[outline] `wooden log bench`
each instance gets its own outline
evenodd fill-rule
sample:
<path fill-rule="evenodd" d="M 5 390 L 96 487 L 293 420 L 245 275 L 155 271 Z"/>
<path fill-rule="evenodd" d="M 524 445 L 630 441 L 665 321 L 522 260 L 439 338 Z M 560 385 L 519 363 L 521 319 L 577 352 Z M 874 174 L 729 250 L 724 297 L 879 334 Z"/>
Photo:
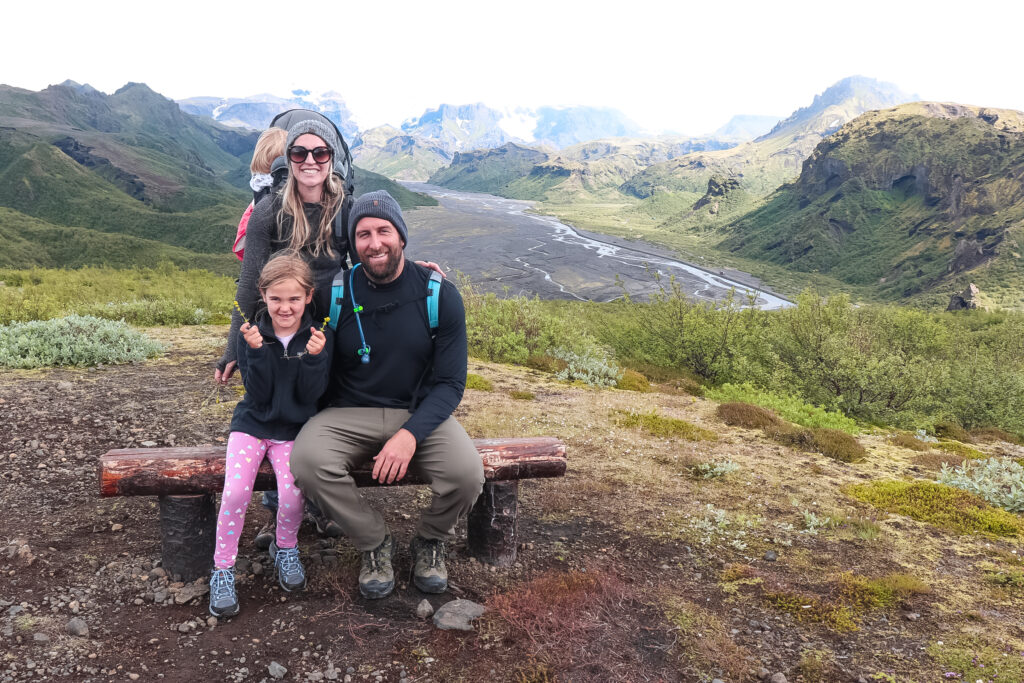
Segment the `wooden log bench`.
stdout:
<path fill-rule="evenodd" d="M 208 573 L 212 562 L 217 513 L 213 494 L 222 491 L 224 482 L 225 446 L 199 446 L 193 447 L 114 449 L 100 457 L 98 470 L 101 497 L 155 495 L 159 497 L 163 568 L 189 582 Z M 564 476 L 567 464 L 565 445 L 552 437 L 513 439 L 479 439 L 473 440 L 483 461 L 485 480 L 483 490 L 468 518 L 468 545 L 471 553 L 481 561 L 503 567 L 509 566 L 515 561 L 517 548 L 518 485 L 521 479 Z M 276 490 L 276 482 L 270 462 L 266 458 L 261 465 L 253 491 Z M 372 478 L 371 460 L 366 467 L 352 474 L 358 486 L 383 486 Z M 427 483 L 410 472 L 402 480 L 389 486 Z"/>

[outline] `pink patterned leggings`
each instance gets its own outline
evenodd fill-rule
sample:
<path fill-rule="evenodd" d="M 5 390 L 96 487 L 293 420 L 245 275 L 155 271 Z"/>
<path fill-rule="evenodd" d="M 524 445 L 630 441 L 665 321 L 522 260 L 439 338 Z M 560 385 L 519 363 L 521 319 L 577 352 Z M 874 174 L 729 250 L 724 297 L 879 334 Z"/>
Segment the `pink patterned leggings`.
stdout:
<path fill-rule="evenodd" d="M 264 454 L 269 457 L 275 473 L 279 498 L 276 531 L 276 543 L 279 548 L 293 548 L 297 543 L 297 534 L 303 518 L 303 495 L 295 484 L 289 464 L 294 441 L 276 441 L 257 438 L 242 432 L 230 432 L 227 448 L 225 471 L 225 481 L 217 526 L 217 534 L 214 557 L 214 568 L 224 569 L 233 567 L 244 522 L 246 510 L 252 496 L 252 489 Z"/>

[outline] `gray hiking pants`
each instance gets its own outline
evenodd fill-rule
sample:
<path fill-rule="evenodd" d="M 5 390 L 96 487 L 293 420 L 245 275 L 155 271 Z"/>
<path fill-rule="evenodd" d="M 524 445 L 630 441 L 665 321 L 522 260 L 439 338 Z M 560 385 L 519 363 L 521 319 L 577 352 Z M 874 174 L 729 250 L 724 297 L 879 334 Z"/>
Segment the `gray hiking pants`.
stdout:
<path fill-rule="evenodd" d="M 377 455 L 384 444 L 409 419 L 409 412 L 402 408 L 325 408 L 306 423 L 297 438 L 291 456 L 291 470 L 304 495 L 318 506 L 326 516 L 336 522 L 359 551 L 372 550 L 381 544 L 387 532 L 387 526 L 381 515 L 366 502 L 349 473 Z M 428 480 L 433 494 L 430 506 L 423 514 L 417 526 L 417 533 L 426 539 L 447 540 L 454 536 L 454 528 L 459 518 L 469 512 L 481 491 L 484 480 L 482 461 L 474 445 L 459 423 L 451 416 L 418 445 L 407 470 Z"/>

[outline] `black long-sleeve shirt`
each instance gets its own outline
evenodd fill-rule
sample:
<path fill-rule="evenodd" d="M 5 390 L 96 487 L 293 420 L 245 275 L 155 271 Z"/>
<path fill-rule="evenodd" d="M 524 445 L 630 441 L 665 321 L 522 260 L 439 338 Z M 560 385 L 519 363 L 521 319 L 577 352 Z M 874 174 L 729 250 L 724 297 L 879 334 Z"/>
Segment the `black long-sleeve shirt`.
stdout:
<path fill-rule="evenodd" d="M 280 200 L 273 192 L 256 202 L 247 227 L 245 249 L 235 298 L 244 313 L 249 319 L 253 319 L 260 303 L 260 295 L 256 284 L 260 273 L 272 255 L 288 246 L 291 233 L 289 224 L 280 229 L 277 223 L 277 215 L 280 208 Z M 313 270 L 315 291 L 312 312 L 315 319 L 320 320 L 329 313 L 322 308 L 322 302 L 327 301 L 333 275 L 344 265 L 348 249 L 348 236 L 334 234 L 333 239 L 334 255 L 323 253 L 314 257 L 311 252 L 312 244 L 304 245 L 300 252 Z M 238 332 L 242 320 L 237 310 L 232 310 L 232 321 L 224 354 L 217 365 L 222 371 L 228 362 L 237 360 L 236 355 Z M 319 226 L 321 211 L 320 204 L 305 204 L 303 209 L 310 226 Z"/>
<path fill-rule="evenodd" d="M 439 296 L 437 336 L 432 342 L 426 307 L 427 283 L 430 271 L 406 259 L 401 275 L 394 282 L 375 286 L 367 278 L 362 268 L 356 269 L 353 280 L 355 301 L 364 308 L 360 315 L 367 345 L 371 348 L 369 363 L 362 363 L 357 352 L 361 345 L 353 307 L 353 293 L 347 273 L 345 279 L 345 296 L 336 332 L 330 382 L 326 399 L 328 405 L 344 407 L 379 407 L 415 409 L 404 427 L 420 442 L 455 411 L 464 393 L 467 370 L 467 343 L 464 306 L 457 289 L 449 280 L 442 280 Z"/>
<path fill-rule="evenodd" d="M 305 353 L 305 348 L 311 336 L 312 319 L 307 308 L 299 328 L 285 349 L 274 333 L 271 321 L 264 315 L 256 321 L 263 338 L 263 345 L 257 349 L 250 348 L 243 335 L 238 334 L 237 358 L 246 393 L 235 409 L 230 426 L 230 431 L 239 431 L 261 439 L 294 440 L 304 423 L 317 412 L 319 399 L 327 389 L 331 354 L 333 350 L 333 331 L 325 329 L 325 348 L 317 355 Z"/>

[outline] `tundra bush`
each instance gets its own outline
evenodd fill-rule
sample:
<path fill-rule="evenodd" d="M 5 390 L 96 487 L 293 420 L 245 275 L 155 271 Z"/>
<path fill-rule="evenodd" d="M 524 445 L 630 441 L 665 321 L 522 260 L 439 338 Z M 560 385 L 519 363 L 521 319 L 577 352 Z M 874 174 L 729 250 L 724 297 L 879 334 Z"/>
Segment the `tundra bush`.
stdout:
<path fill-rule="evenodd" d="M 136 362 L 159 355 L 164 349 L 163 345 L 134 330 L 122 321 L 109 321 L 90 316 L 71 315 L 64 318 L 11 324 L 0 326 L 0 367 L 26 369 L 53 366 L 88 366 Z"/>
<path fill-rule="evenodd" d="M 1024 466 L 1010 458 L 989 458 L 984 460 L 965 460 L 959 467 L 950 468 L 944 463 L 938 478 L 939 482 L 968 491 L 992 504 L 1014 513 L 1024 512 Z"/>

